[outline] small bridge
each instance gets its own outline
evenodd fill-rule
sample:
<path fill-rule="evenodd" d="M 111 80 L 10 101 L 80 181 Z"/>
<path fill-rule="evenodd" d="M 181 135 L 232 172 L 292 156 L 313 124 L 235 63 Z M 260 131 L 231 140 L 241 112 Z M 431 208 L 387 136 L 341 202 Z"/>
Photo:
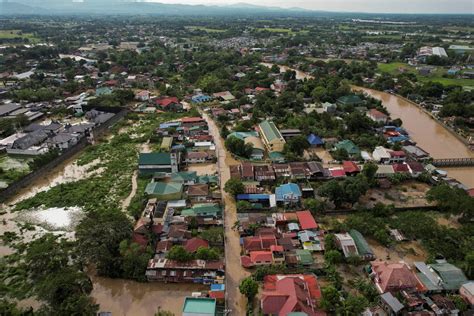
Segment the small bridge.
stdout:
<path fill-rule="evenodd" d="M 465 167 L 474 166 L 474 158 L 449 158 L 445 159 L 434 159 L 432 162 L 433 165 L 437 167 Z"/>

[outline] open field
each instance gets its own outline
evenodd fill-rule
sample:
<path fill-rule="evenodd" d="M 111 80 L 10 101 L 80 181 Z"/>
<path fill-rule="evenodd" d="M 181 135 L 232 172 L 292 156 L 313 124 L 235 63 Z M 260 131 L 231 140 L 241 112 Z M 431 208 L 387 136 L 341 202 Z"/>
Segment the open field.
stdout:
<path fill-rule="evenodd" d="M 273 33 L 282 33 L 290 35 L 295 34 L 305 34 L 309 32 L 309 31 L 306 30 L 294 31 L 292 29 L 288 28 L 257 28 L 256 30 L 261 32 L 264 31 L 270 32 Z"/>
<path fill-rule="evenodd" d="M 474 80 L 472 79 L 445 78 L 442 75 L 446 73 L 447 69 L 442 67 L 437 67 L 435 71 L 431 74 L 427 76 L 423 76 L 419 75 L 415 67 L 409 65 L 405 63 L 399 62 L 395 62 L 391 63 L 378 63 L 378 69 L 379 71 L 388 73 L 393 75 L 400 74 L 399 68 L 403 68 L 407 72 L 416 74 L 419 81 L 424 82 L 432 81 L 441 83 L 448 86 L 451 85 L 470 86 L 474 86 Z"/>
<path fill-rule="evenodd" d="M 33 42 L 35 42 L 39 40 L 33 33 L 23 33 L 19 30 L 0 30 L 0 40 L 3 39 L 9 39 L 7 40 L 19 38 L 23 39 L 27 39 Z"/>
<path fill-rule="evenodd" d="M 221 29 L 217 29 L 209 28 L 201 26 L 186 26 L 185 28 L 191 31 L 203 31 L 209 33 L 222 33 L 226 31 L 226 30 Z"/>

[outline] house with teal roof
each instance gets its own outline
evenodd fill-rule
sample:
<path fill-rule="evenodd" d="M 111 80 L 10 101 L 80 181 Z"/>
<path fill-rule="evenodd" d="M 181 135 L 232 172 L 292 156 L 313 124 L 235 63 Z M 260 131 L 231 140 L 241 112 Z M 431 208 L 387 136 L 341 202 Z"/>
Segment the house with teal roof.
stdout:
<path fill-rule="evenodd" d="M 353 94 L 351 95 L 349 95 L 341 97 L 337 100 L 337 104 L 343 106 L 357 106 L 362 105 L 364 101 L 358 96 Z"/>
<path fill-rule="evenodd" d="M 254 137 L 258 137 L 258 133 L 254 131 L 251 131 L 247 132 L 233 132 L 228 135 L 227 138 L 232 137 L 232 136 L 242 140 L 245 140 L 245 138 L 253 136 Z"/>
<path fill-rule="evenodd" d="M 160 200 L 166 201 L 173 200 L 178 200 L 182 198 L 183 190 L 183 183 L 173 182 L 151 182 L 146 186 L 145 191 L 149 197 L 154 197 Z"/>
<path fill-rule="evenodd" d="M 200 204 L 196 204 L 194 205 L 190 208 L 182 210 L 181 215 L 187 217 L 220 217 L 222 214 L 222 209 L 218 204 L 210 203 L 204 203 Z"/>
<path fill-rule="evenodd" d="M 358 146 L 357 146 L 350 140 L 343 140 L 334 145 L 336 149 L 342 149 L 346 150 L 350 157 L 351 156 L 356 156 L 360 154 L 360 150 Z"/>
<path fill-rule="evenodd" d="M 197 173 L 196 171 L 182 171 L 180 172 L 172 173 L 170 176 L 170 181 L 173 182 L 181 182 L 185 184 L 186 185 L 192 185 L 198 182 L 198 178 Z"/>
<path fill-rule="evenodd" d="M 178 172 L 178 153 L 153 152 L 154 153 L 140 153 L 139 158 L 138 164 L 140 174 L 145 175 L 151 175 L 158 172 L 164 172 L 168 173 L 173 172 Z"/>
<path fill-rule="evenodd" d="M 184 316 L 216 316 L 216 299 L 212 298 L 192 297 L 186 297 L 184 302 L 182 314 Z"/>

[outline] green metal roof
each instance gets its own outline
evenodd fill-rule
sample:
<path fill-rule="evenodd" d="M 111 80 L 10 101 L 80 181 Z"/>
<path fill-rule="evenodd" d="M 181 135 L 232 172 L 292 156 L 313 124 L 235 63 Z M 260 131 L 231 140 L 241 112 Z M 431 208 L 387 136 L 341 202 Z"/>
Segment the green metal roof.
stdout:
<path fill-rule="evenodd" d="M 204 175 L 202 176 L 198 176 L 198 178 L 197 182 L 200 183 L 207 184 L 214 183 L 218 183 L 219 179 L 218 176 L 212 175 Z"/>
<path fill-rule="evenodd" d="M 152 182 L 147 185 L 147 186 L 145 190 L 146 193 L 152 195 L 167 195 L 172 194 L 181 193 L 183 189 L 183 183 L 173 182 L 166 183 L 162 182 Z"/>
<path fill-rule="evenodd" d="M 458 290 L 462 285 L 468 281 L 462 270 L 455 266 L 449 263 L 445 262 L 438 263 L 434 263 L 429 265 L 441 278 L 443 282 L 443 287 L 447 290 Z"/>
<path fill-rule="evenodd" d="M 173 182 L 177 182 L 194 181 L 198 179 L 197 172 L 195 171 L 184 171 L 180 172 L 172 173 L 170 177 Z"/>
<path fill-rule="evenodd" d="M 283 139 L 283 138 L 280 132 L 274 123 L 266 120 L 262 122 L 259 124 L 261 131 L 264 133 L 266 138 L 269 142 L 275 139 Z"/>
<path fill-rule="evenodd" d="M 254 131 L 249 131 L 251 132 L 234 132 L 230 133 L 227 137 L 228 138 L 232 136 L 233 136 L 242 140 L 243 140 L 248 137 L 254 136 L 257 137 L 258 135 L 258 133 Z"/>
<path fill-rule="evenodd" d="M 181 215 L 186 216 L 217 216 L 217 215 L 222 213 L 222 210 L 220 206 L 216 204 L 210 203 L 204 203 L 202 204 L 196 204 L 191 208 L 182 210 Z"/>
<path fill-rule="evenodd" d="M 216 300 L 211 298 L 202 298 L 186 297 L 183 307 L 183 316 L 200 315 L 216 315 Z"/>
<path fill-rule="evenodd" d="M 354 155 L 355 155 L 360 153 L 360 149 L 350 140 L 344 140 L 339 142 L 334 146 L 338 149 L 345 149 L 349 154 Z"/>
<path fill-rule="evenodd" d="M 170 165 L 171 163 L 171 157 L 169 153 L 140 153 L 139 158 L 139 165 Z"/>
<path fill-rule="evenodd" d="M 313 263 L 314 261 L 311 252 L 308 250 L 300 249 L 296 249 L 295 252 L 298 257 L 299 257 L 300 263 L 305 265 L 308 264 L 308 265 Z"/>
<path fill-rule="evenodd" d="M 363 256 L 366 255 L 375 255 L 367 242 L 363 236 L 359 231 L 352 229 L 349 232 L 349 234 L 353 239 L 355 243 L 359 253 Z"/>
<path fill-rule="evenodd" d="M 348 105 L 350 104 L 355 105 L 359 104 L 363 102 L 361 98 L 359 96 L 355 95 L 349 95 L 341 97 L 336 101 L 341 104 Z"/>

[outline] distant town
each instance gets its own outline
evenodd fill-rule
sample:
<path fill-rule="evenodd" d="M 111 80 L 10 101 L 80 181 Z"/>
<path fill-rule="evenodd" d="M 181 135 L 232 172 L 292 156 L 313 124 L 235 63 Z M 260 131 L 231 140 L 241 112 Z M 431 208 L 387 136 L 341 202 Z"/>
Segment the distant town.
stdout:
<path fill-rule="evenodd" d="M 261 16 L 240 10 L 235 16 L 214 16 L 78 15 L 36 15 L 16 17 L 0 14 L 0 241 L 0 315 L 153 315 L 157 316 L 278 315 L 379 315 L 470 315 L 474 314 L 474 26 L 470 15 L 367 15 L 268 11 Z M 19 4 L 4 6 L 17 11 Z"/>

